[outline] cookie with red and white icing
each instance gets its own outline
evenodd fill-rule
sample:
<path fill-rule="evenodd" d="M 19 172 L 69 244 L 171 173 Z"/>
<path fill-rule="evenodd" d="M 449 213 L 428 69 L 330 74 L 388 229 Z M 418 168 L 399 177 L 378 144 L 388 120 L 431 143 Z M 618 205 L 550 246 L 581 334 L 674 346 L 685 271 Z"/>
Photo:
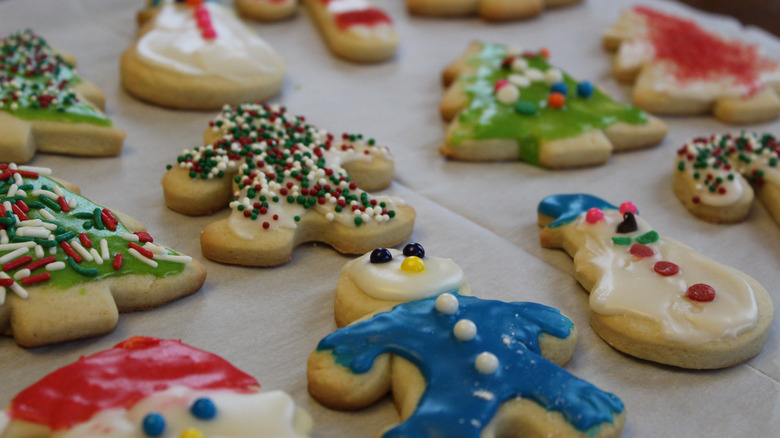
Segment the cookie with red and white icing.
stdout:
<path fill-rule="evenodd" d="M 343 327 L 369 314 L 387 310 L 401 303 L 437 296 L 443 293 L 456 293 L 462 295 L 470 295 L 470 288 L 464 277 L 462 269 L 451 259 L 427 255 L 423 246 L 418 243 L 406 244 L 402 251 L 391 248 L 379 248 L 345 264 L 341 270 L 335 294 L 335 318 L 338 326 Z"/>
<path fill-rule="evenodd" d="M 576 4 L 581 0 L 406 0 L 408 10 L 413 14 L 427 16 L 460 16 L 479 15 L 486 20 L 493 21 L 507 21 L 528 18 L 538 15 L 546 9 Z"/>
<path fill-rule="evenodd" d="M 730 223 L 744 220 L 748 216 L 754 197 L 754 191 L 775 220 L 780 225 L 780 172 L 777 165 L 780 160 L 780 144 L 772 134 L 759 135 L 754 133 L 743 132 L 738 134 L 715 134 L 708 137 L 699 137 L 686 142 L 677 152 L 674 179 L 674 193 L 695 216 L 708 221 L 719 223 Z"/>
<path fill-rule="evenodd" d="M 204 437 L 301 438 L 310 436 L 311 420 L 307 413 L 296 406 L 290 396 L 281 391 L 261 391 L 257 380 L 236 368 L 219 356 L 194 348 L 179 341 L 142 337 L 133 337 L 108 350 L 82 357 L 76 362 L 54 371 L 18 394 L 0 416 L 9 422 L 5 425 L 0 420 L 0 438 L 39 437 L 168 437 L 191 438 Z"/>
<path fill-rule="evenodd" d="M 675 115 L 714 114 L 716 118 L 728 123 L 754 123 L 776 119 L 780 113 L 780 63 L 765 57 L 758 46 L 719 36 L 702 28 L 693 21 L 675 16 L 643 6 L 636 6 L 623 13 L 618 21 L 604 33 L 603 42 L 606 49 L 618 51 L 612 67 L 617 80 L 636 83 L 633 93 L 634 104 L 653 113 Z"/>
<path fill-rule="evenodd" d="M 685 368 L 704 369 L 728 367 L 749 359 L 759 353 L 766 341 L 773 316 L 772 301 L 763 286 L 743 272 L 721 264 L 674 240 L 661 236 L 639 216 L 635 206 L 629 202 L 617 207 L 591 195 L 576 194 L 551 196 L 542 200 L 538 208 L 542 247 L 561 248 L 574 258 L 577 280 L 590 294 L 591 324 L 595 332 L 616 349 L 640 358 Z"/>
<path fill-rule="evenodd" d="M 231 8 L 219 2 L 206 0 L 186 1 L 150 0 L 148 8 L 139 15 L 140 28 L 136 42 L 122 54 L 120 65 L 120 75 L 123 88 L 137 98 L 161 106 L 183 109 L 219 109 L 225 104 L 238 104 L 245 101 L 260 101 L 271 97 L 279 92 L 283 84 L 285 72 L 284 61 L 269 44 L 244 25 Z"/>
<path fill-rule="evenodd" d="M 235 0 L 235 6 L 238 12 L 247 18 L 264 21 L 274 21 L 286 19 L 295 15 L 298 9 L 298 0 Z"/>
<path fill-rule="evenodd" d="M 377 247 L 396 245 L 410 236 L 416 213 L 399 198 L 372 195 L 365 191 L 385 188 L 392 182 L 394 163 L 388 149 L 359 134 L 334 135 L 307 123 L 303 117 L 291 115 L 280 105 L 244 104 L 234 108 L 228 107 L 206 129 L 204 146 L 184 151 L 177 159 L 178 165 L 169 169 L 162 181 L 166 202 L 174 210 L 192 215 L 212 213 L 229 205 L 231 216 L 207 226 L 201 235 L 202 253 L 210 259 L 226 263 L 259 266 L 272 266 L 284 263 L 291 258 L 294 247 L 305 242 L 315 241 L 327 243 L 342 253 L 361 254 Z"/>

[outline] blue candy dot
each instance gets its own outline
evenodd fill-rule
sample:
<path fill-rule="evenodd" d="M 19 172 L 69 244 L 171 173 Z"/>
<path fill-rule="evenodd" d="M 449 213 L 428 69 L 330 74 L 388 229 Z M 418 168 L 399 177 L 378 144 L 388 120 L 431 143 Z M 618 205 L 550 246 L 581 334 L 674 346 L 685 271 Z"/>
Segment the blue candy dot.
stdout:
<path fill-rule="evenodd" d="M 386 263 L 392 260 L 392 255 L 388 249 L 382 248 L 378 248 L 373 250 L 370 256 L 370 263 Z"/>
<path fill-rule="evenodd" d="M 403 255 L 407 257 L 415 256 L 423 259 L 425 255 L 425 251 L 422 245 L 418 243 L 410 243 L 405 246 L 403 250 Z"/>
<path fill-rule="evenodd" d="M 562 94 L 566 96 L 568 92 L 568 88 L 565 82 L 561 81 L 553 84 L 552 84 L 551 88 L 551 92 L 557 92 Z"/>
<path fill-rule="evenodd" d="M 199 419 L 206 420 L 213 419 L 216 415 L 216 407 L 212 400 L 208 398 L 198 398 L 192 405 L 190 409 L 191 414 Z"/>
<path fill-rule="evenodd" d="M 164 417 L 160 414 L 156 412 L 151 412 L 144 417 L 143 422 L 143 427 L 144 433 L 148 436 L 162 436 L 165 430 L 166 425 Z"/>
<path fill-rule="evenodd" d="M 577 86 L 577 92 L 579 96 L 584 98 L 588 98 L 594 93 L 594 88 L 592 84 L 588 81 L 582 81 Z"/>

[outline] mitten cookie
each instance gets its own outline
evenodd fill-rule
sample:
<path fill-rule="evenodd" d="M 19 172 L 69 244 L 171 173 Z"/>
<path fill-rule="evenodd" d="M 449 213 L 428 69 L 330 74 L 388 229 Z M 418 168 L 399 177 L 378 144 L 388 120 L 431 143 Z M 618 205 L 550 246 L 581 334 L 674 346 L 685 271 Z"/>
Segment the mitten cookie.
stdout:
<path fill-rule="evenodd" d="M 406 0 L 408 10 L 414 14 L 428 16 L 454 16 L 479 15 L 483 18 L 490 21 L 504 21 L 528 18 L 538 15 L 547 8 L 571 5 L 579 2 L 581 0 Z"/>
<path fill-rule="evenodd" d="M 701 137 L 690 140 L 678 150 L 676 160 L 676 171 L 674 175 L 674 193 L 695 216 L 708 221 L 719 223 L 729 223 L 743 221 L 749 213 L 754 197 L 753 185 L 759 197 L 776 222 L 780 225 L 780 173 L 777 168 L 780 157 L 780 146 L 774 136 L 767 134 L 760 136 L 753 133 L 743 132 L 738 134 L 713 135 L 708 138 Z"/>
<path fill-rule="evenodd" d="M 754 123 L 776 119 L 780 113 L 780 64 L 763 56 L 758 46 L 728 39 L 702 29 L 695 22 L 663 13 L 644 6 L 636 6 L 623 13 L 618 21 L 604 33 L 603 43 L 606 48 L 617 52 L 613 67 L 616 79 L 626 82 L 634 82 L 633 103 L 652 113 L 676 115 L 714 114 L 716 118 L 728 123 Z"/>
<path fill-rule="evenodd" d="M 426 255 L 425 250 L 420 243 L 409 243 L 400 251 L 395 249 L 379 248 L 347 263 L 341 270 L 335 294 L 335 318 L 338 326 L 343 327 L 368 314 L 389 310 L 397 304 L 435 296 L 445 293 L 457 293 L 463 295 L 470 295 L 470 288 L 460 267 L 450 259 Z"/>
<path fill-rule="evenodd" d="M 573 323 L 554 309 L 535 303 L 507 303 L 445 293 L 436 297 L 397 305 L 392 311 L 378 314 L 337 331 L 323 339 L 309 358 L 307 371 L 310 394 L 325 406 L 338 409 L 359 409 L 369 406 L 391 391 L 403 423 L 384 432 L 383 437 L 422 436 L 465 437 L 539 437 L 556 436 L 579 437 L 611 437 L 619 435 L 625 419 L 623 404 L 617 397 L 571 375 L 559 366 L 569 361 L 574 349 L 576 333 Z"/>
<path fill-rule="evenodd" d="M 595 332 L 613 347 L 635 357 L 685 368 L 704 369 L 728 367 L 744 361 L 758 354 L 766 341 L 773 315 L 772 301 L 763 286 L 742 272 L 721 264 L 671 239 L 662 237 L 638 216 L 635 206 L 629 202 L 616 207 L 590 194 L 549 196 L 539 204 L 539 223 L 544 227 L 541 232 L 541 245 L 548 248 L 563 248 L 574 260 L 577 280 L 590 294 L 590 321 Z"/>
<path fill-rule="evenodd" d="M 94 203 L 74 192 L 77 188 L 48 178 L 49 169 L 18 167 L 14 164 L 0 164 L 0 318 L 0 332 L 12 335 L 19 345 L 30 347 L 89 337 L 109 332 L 115 328 L 119 313 L 152 308 L 197 291 L 205 281 L 206 272 L 202 265 L 155 242 L 137 221 Z"/>
<path fill-rule="evenodd" d="M 362 254 L 377 247 L 397 245 L 412 234 L 415 211 L 398 198 L 372 196 L 363 190 L 377 190 L 388 186 L 392 181 L 394 164 L 388 149 L 359 134 L 344 134 L 337 138 L 326 131 L 307 124 L 303 117 L 288 114 L 283 107 L 260 104 L 244 104 L 234 108 L 226 107 L 205 132 L 205 146 L 186 151 L 178 157 L 178 166 L 169 168 L 162 181 L 166 202 L 173 210 L 193 215 L 210 213 L 229 205 L 232 211 L 230 217 L 207 226 L 201 235 L 202 253 L 211 260 L 240 265 L 273 266 L 290 260 L 294 246 L 311 241 L 325 242 L 343 253 Z"/>
<path fill-rule="evenodd" d="M 311 420 L 307 413 L 296 406 L 290 396 L 281 391 L 260 391 L 258 382 L 220 357 L 177 341 L 143 337 L 133 337 L 108 350 L 82 357 L 78 361 L 55 371 L 21 392 L 12 400 L 7 410 L 0 413 L 10 421 L 4 429 L 0 420 L 0 438 L 44 437 L 75 438 L 106 436 L 119 438 L 146 437 L 302 438 L 310 436 Z"/>
<path fill-rule="evenodd" d="M 75 72 L 73 59 L 66 59 L 50 47 L 45 40 L 30 30 L 25 30 L 0 39 L 0 160 L 23 163 L 31 160 L 36 151 L 73 155 L 92 156 L 115 156 L 121 152 L 125 135 L 123 131 L 116 129 L 103 112 L 105 97 L 95 85 L 80 78 Z"/>
<path fill-rule="evenodd" d="M 450 122 L 440 154 L 454 159 L 479 161 L 502 160 L 521 160 L 546 168 L 565 168 L 601 164 L 608 160 L 613 149 L 619 151 L 651 146 L 661 141 L 667 130 L 661 121 L 632 106 L 615 102 L 587 81 L 579 82 L 549 64 L 547 51 L 522 52 L 500 44 L 471 43 L 467 51 L 443 72 L 443 83 L 448 86 L 440 105 L 441 117 Z"/>
<path fill-rule="evenodd" d="M 121 56 L 120 71 L 122 85 L 127 92 L 142 100 L 165 107 L 202 110 L 218 109 L 227 104 L 235 105 L 245 101 L 257 101 L 266 99 L 278 93 L 283 84 L 285 69 L 283 60 L 268 43 L 258 37 L 240 21 L 233 10 L 221 3 L 201 0 L 180 2 L 154 0 L 149 2 L 149 8 L 139 15 L 140 26 L 137 41 Z"/>

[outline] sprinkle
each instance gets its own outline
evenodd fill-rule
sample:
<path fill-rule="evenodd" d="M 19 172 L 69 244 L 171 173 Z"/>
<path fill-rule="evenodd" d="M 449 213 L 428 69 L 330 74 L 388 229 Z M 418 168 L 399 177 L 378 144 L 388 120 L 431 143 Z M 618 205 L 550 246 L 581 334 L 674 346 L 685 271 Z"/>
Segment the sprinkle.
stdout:
<path fill-rule="evenodd" d="M 594 207 L 589 209 L 586 214 L 586 221 L 590 224 L 594 224 L 603 219 L 604 215 L 603 211 L 601 209 L 597 208 Z"/>
<path fill-rule="evenodd" d="M 142 246 L 142 248 L 146 249 L 154 254 L 168 254 L 168 250 L 166 248 L 159 246 L 147 242 L 147 243 Z"/>
<path fill-rule="evenodd" d="M 453 294 L 449 293 L 443 293 L 436 298 L 435 303 L 435 309 L 442 314 L 451 315 L 456 313 L 459 307 L 459 303 L 457 299 Z"/>
<path fill-rule="evenodd" d="M 1 269 L 4 271 L 11 271 L 16 269 L 31 262 L 32 261 L 32 257 L 28 255 L 23 256 L 3 264 Z"/>
<path fill-rule="evenodd" d="M 85 260 L 88 262 L 94 261 L 91 255 L 88 250 L 87 250 L 78 242 L 74 240 L 69 242 L 71 243 L 70 244 L 73 249 Z"/>
<path fill-rule="evenodd" d="M 79 239 L 82 245 L 86 248 L 90 248 L 92 247 L 92 243 L 87 234 L 82 232 L 78 236 Z"/>
<path fill-rule="evenodd" d="M 67 202 L 65 198 L 62 196 L 57 197 L 57 202 L 63 212 L 70 212 L 70 207 Z"/>
<path fill-rule="evenodd" d="M 460 319 L 455 325 L 453 331 L 455 338 L 462 342 L 466 342 L 472 340 L 476 337 L 477 332 L 477 328 L 473 321 L 466 319 Z"/>
<path fill-rule="evenodd" d="M 653 268 L 655 272 L 663 276 L 671 276 L 676 275 L 679 271 L 679 266 L 674 263 L 666 261 L 659 261 L 655 263 Z"/>
<path fill-rule="evenodd" d="M 715 289 L 711 286 L 706 284 L 698 283 L 693 285 L 688 288 L 685 295 L 690 299 L 694 301 L 703 302 L 709 302 L 714 300 L 716 293 Z"/>
<path fill-rule="evenodd" d="M 121 269 L 123 262 L 123 255 L 119 253 L 117 253 L 114 258 L 113 263 L 112 261 L 112 266 L 114 270 L 118 270 Z"/>
<path fill-rule="evenodd" d="M 489 352 L 481 352 L 477 357 L 475 361 L 475 366 L 477 370 L 482 374 L 491 374 L 495 372 L 498 368 L 499 364 L 498 358 L 493 354 Z"/>
<path fill-rule="evenodd" d="M 153 259 L 153 252 L 136 244 L 137 243 L 129 242 L 128 247 L 135 250 L 141 255 L 149 259 Z"/>
<path fill-rule="evenodd" d="M 62 241 L 61 243 L 60 241 L 60 246 L 62 247 L 64 252 L 77 263 L 81 263 L 82 259 L 80 255 L 75 251 L 73 249 L 66 241 Z"/>
<path fill-rule="evenodd" d="M 138 241 L 145 243 L 148 242 L 152 242 L 154 241 L 151 235 L 146 232 L 143 232 L 139 231 L 132 234 L 136 235 L 138 237 Z"/>
<path fill-rule="evenodd" d="M 41 273 L 33 276 L 29 276 L 21 280 L 23 285 L 31 285 L 46 281 L 48 281 L 51 277 L 51 273 L 45 272 L 47 273 Z"/>
<path fill-rule="evenodd" d="M 645 245 L 638 243 L 634 243 L 629 250 L 630 253 L 635 256 L 641 258 L 652 257 L 655 253 L 651 248 Z"/>
<path fill-rule="evenodd" d="M 566 97 L 562 93 L 556 92 L 552 92 L 548 97 L 547 101 L 548 105 L 552 108 L 559 109 L 563 108 L 566 102 Z"/>
<path fill-rule="evenodd" d="M 110 257 L 109 249 L 108 247 L 108 243 L 106 239 L 101 239 L 100 242 L 101 257 L 104 259 L 109 259 Z"/>
<path fill-rule="evenodd" d="M 636 236 L 636 241 L 641 244 L 646 244 L 653 243 L 659 240 L 660 236 L 659 235 L 656 231 L 652 230 L 637 237 Z"/>
<path fill-rule="evenodd" d="M 17 282 L 13 282 L 9 287 L 18 296 L 23 299 L 26 299 L 29 295 L 27 291 Z M 10 277 L 6 274 L 4 272 L 0 272 L 0 279 L 9 279 Z"/>
<path fill-rule="evenodd" d="M 86 276 L 93 277 L 98 275 L 99 271 L 95 268 L 85 268 L 78 264 L 78 262 L 73 257 L 68 257 L 67 260 L 68 265 L 75 271 L 80 274 Z"/>
<path fill-rule="evenodd" d="M 56 221 L 55 217 L 47 210 L 44 208 L 38 210 L 39 214 L 44 218 L 49 220 Z"/>
<path fill-rule="evenodd" d="M 132 255 L 133 257 L 146 264 L 150 266 L 155 268 L 158 266 L 157 262 L 143 255 L 137 250 L 134 248 L 130 248 L 129 250 L 128 248 L 128 253 Z"/>
<path fill-rule="evenodd" d="M 0 265 L 4 265 L 13 260 L 29 252 L 29 247 L 21 247 L 16 249 L 11 252 L 4 255 L 0 258 Z M 4 270 L 8 270 L 5 267 Z"/>
<path fill-rule="evenodd" d="M 51 175 L 52 173 L 51 168 L 31 166 L 21 165 L 23 166 L 18 166 L 18 170 L 31 173 L 32 174 L 38 174 Z M 37 180 L 37 175 L 35 177 Z"/>
<path fill-rule="evenodd" d="M 626 212 L 630 212 L 635 215 L 637 214 L 638 210 L 636 206 L 633 202 L 629 201 L 621 203 L 619 210 L 621 214 L 625 214 Z"/>
<path fill-rule="evenodd" d="M 184 264 L 189 263 L 193 260 L 190 256 L 179 255 L 155 254 L 154 256 L 154 260 L 167 261 Z"/>
<path fill-rule="evenodd" d="M 122 235 L 122 238 L 127 241 L 136 242 L 140 241 L 139 235 L 130 233 L 126 233 Z"/>
<path fill-rule="evenodd" d="M 32 248 L 35 246 L 35 242 L 31 242 L 27 241 L 29 242 L 22 242 L 10 243 L 0 244 L 0 251 L 9 251 L 14 250 L 20 248 Z"/>
<path fill-rule="evenodd" d="M 36 258 L 40 259 L 45 257 L 45 254 L 44 249 L 42 245 L 39 244 L 34 247 L 34 250 Z"/>

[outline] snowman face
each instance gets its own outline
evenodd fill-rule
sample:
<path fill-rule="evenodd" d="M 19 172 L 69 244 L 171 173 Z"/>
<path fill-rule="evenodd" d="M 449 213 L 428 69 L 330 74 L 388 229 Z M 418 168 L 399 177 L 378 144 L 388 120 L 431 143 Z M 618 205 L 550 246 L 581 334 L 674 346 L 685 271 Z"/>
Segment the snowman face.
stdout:
<path fill-rule="evenodd" d="M 418 244 L 408 244 L 403 252 L 395 249 L 379 248 L 346 264 L 341 273 L 349 276 L 364 293 L 375 299 L 391 301 L 410 301 L 422 299 L 448 292 L 458 292 L 464 281 L 462 269 L 450 259 L 426 256 L 423 247 Z"/>

